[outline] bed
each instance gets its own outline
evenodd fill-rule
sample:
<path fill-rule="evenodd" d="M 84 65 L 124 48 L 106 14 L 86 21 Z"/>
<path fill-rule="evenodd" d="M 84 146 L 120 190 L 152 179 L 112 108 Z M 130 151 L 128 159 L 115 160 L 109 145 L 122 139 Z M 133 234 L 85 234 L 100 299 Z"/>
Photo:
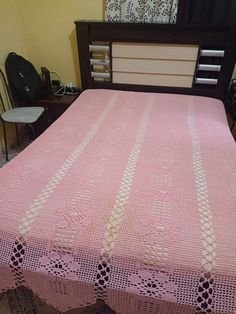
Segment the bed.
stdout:
<path fill-rule="evenodd" d="M 121 31 L 125 25 L 90 22 L 77 22 L 82 85 L 85 90 L 66 112 L 43 134 L 12 161 L 2 168 L 0 174 L 0 291 L 26 286 L 42 299 L 61 311 L 93 304 L 100 298 L 119 314 L 151 313 L 214 313 L 229 314 L 236 312 L 236 235 L 235 231 L 236 215 L 236 147 L 228 126 L 223 102 L 232 71 L 235 46 L 232 42 L 233 30 L 191 28 L 186 31 L 176 26 L 130 25 L 130 34 Z M 154 42 L 158 42 L 158 51 L 166 45 L 169 60 L 189 63 L 188 73 L 175 74 L 178 79 L 173 79 L 171 73 L 143 73 L 141 65 L 134 62 L 122 63 L 128 57 L 118 55 L 119 51 L 127 53 L 136 51 L 137 45 L 145 43 L 139 38 L 144 38 L 151 43 L 151 50 L 145 46 L 144 52 L 148 51 L 149 56 L 144 58 L 136 55 L 134 59 L 153 60 L 152 55 L 156 48 Z M 220 67 L 212 77 L 212 70 L 198 70 L 201 50 L 210 52 L 217 55 L 212 58 L 221 58 Z M 178 59 L 171 59 L 170 41 L 180 47 Z M 105 60 L 92 55 L 98 48 Z M 166 66 L 154 60 L 165 71 L 171 71 Z M 131 64 L 130 75 L 123 75 Z M 211 78 L 206 78 L 200 71 L 205 71 Z M 155 84 L 149 85 L 150 77 L 154 78 Z M 145 64 L 151 71 L 154 66 Z M 183 66 L 176 65 L 175 71 Z M 187 49 L 187 54 L 180 60 Z"/>

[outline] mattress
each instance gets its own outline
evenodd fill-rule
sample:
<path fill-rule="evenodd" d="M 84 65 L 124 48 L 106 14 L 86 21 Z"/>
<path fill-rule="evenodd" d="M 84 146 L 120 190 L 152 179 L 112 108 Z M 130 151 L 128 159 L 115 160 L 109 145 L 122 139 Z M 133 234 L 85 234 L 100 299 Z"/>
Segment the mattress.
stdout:
<path fill-rule="evenodd" d="M 61 311 L 93 304 L 98 299 L 102 299 L 118 313 L 126 314 L 161 313 L 223 313 L 228 314 L 236 312 L 236 232 L 236 147 L 229 130 L 222 102 L 211 98 L 194 96 L 99 90 L 89 90 L 84 92 L 50 128 L 0 171 L 0 292 L 23 285 L 33 290 L 35 294 Z"/>

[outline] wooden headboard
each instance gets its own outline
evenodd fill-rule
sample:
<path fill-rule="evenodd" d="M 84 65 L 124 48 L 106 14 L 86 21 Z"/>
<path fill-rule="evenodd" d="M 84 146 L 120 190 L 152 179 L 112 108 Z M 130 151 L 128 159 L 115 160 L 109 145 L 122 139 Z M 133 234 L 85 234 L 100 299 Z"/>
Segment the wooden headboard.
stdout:
<path fill-rule="evenodd" d="M 76 21 L 76 27 L 82 86 L 83 89 L 94 88 L 103 88 L 140 91 L 177 93 L 207 96 L 224 100 L 229 84 L 236 59 L 236 29 L 227 27 L 182 26 L 176 25 L 119 23 Z"/>

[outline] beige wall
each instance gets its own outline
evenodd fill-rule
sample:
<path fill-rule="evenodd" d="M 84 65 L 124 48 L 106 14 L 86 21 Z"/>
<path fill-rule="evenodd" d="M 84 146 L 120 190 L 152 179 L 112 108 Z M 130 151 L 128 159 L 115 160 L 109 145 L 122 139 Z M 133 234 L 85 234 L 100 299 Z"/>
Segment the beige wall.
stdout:
<path fill-rule="evenodd" d="M 0 64 L 1 68 L 4 63 L 5 63 L 5 59 L 7 55 L 10 51 L 14 51 L 28 58 L 28 55 L 26 41 L 23 27 L 23 23 L 21 17 L 19 13 L 20 3 L 21 0 L 0 0 L 0 41 L 1 39 L 0 46 Z"/>
<path fill-rule="evenodd" d="M 5 64 L 5 60 L 9 52 L 13 51 L 22 55 L 27 58 L 28 54 L 23 24 L 20 14 L 19 15 L 20 9 L 20 0 L 0 0 L 0 66 L 3 71 L 5 69 L 4 64 Z M 0 92 L 4 98 L 4 94 L 2 90 L 2 83 L 0 80 Z"/>
<path fill-rule="evenodd" d="M 77 19 L 103 20 L 104 0 L 43 0 L 38 1 L 34 0 L 21 0 L 21 13 L 27 42 L 27 46 L 30 59 L 37 68 L 39 70 L 41 66 L 46 66 L 49 70 L 58 72 L 61 76 L 64 82 L 64 83 L 71 82 L 75 85 L 80 83 L 78 59 L 76 44 L 76 38 L 74 21 Z"/>

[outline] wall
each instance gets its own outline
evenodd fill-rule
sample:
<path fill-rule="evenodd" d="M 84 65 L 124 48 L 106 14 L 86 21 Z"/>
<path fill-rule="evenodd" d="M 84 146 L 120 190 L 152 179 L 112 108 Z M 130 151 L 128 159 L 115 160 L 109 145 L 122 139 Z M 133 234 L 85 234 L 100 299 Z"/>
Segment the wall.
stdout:
<path fill-rule="evenodd" d="M 0 68 L 4 69 L 5 60 L 8 53 L 14 51 L 28 58 L 28 54 L 22 20 L 19 14 L 20 10 L 20 0 L 0 0 L 0 41 L 1 39 L 0 46 Z M 12 129 L 10 126 L 8 133 L 9 142 L 11 145 L 14 141 L 13 132 L 12 134 Z M 1 158 L 3 144 L 2 135 L 2 128 L 0 125 L 0 160 Z M 1 81 L 0 83 L 0 91 L 4 98 Z"/>
<path fill-rule="evenodd" d="M 5 59 L 7 55 L 10 51 L 14 51 L 17 53 L 21 54 L 26 57 L 28 57 L 28 55 L 25 37 L 22 20 L 19 14 L 20 2 L 22 0 L 0 0 L 0 37 L 1 41 L 0 48 L 0 64 L 1 68 L 4 63 L 5 63 Z"/>
<path fill-rule="evenodd" d="M 41 66 L 45 66 L 51 70 L 59 73 L 65 83 L 69 82 L 73 82 L 73 84 L 80 84 L 79 69 L 74 21 L 80 19 L 103 20 L 104 0 L 71 0 L 67 1 L 61 0 L 42 0 L 38 1 L 32 0 L 21 0 L 21 13 L 25 31 L 29 56 L 31 60 L 39 71 Z"/>
<path fill-rule="evenodd" d="M 72 81 L 75 84 L 80 84 L 79 70 L 74 22 L 77 19 L 81 19 L 102 20 L 104 13 L 104 4 L 105 0 L 42 0 L 38 1 L 34 0 L 21 0 L 21 13 L 24 26 L 27 43 L 28 52 L 31 60 L 39 71 L 41 66 L 46 66 L 52 71 L 57 71 L 61 76 L 65 83 Z M 236 70 L 233 75 L 236 77 Z"/>
<path fill-rule="evenodd" d="M 5 69 L 4 64 L 5 64 L 5 60 L 9 52 L 14 51 L 28 58 L 28 54 L 25 36 L 23 27 L 23 23 L 20 14 L 19 16 L 20 8 L 20 0 L 0 0 L 0 41 L 1 39 L 0 48 L 0 66 L 3 71 Z M 0 92 L 4 98 L 4 94 L 2 90 L 2 83 L 0 80 Z"/>

